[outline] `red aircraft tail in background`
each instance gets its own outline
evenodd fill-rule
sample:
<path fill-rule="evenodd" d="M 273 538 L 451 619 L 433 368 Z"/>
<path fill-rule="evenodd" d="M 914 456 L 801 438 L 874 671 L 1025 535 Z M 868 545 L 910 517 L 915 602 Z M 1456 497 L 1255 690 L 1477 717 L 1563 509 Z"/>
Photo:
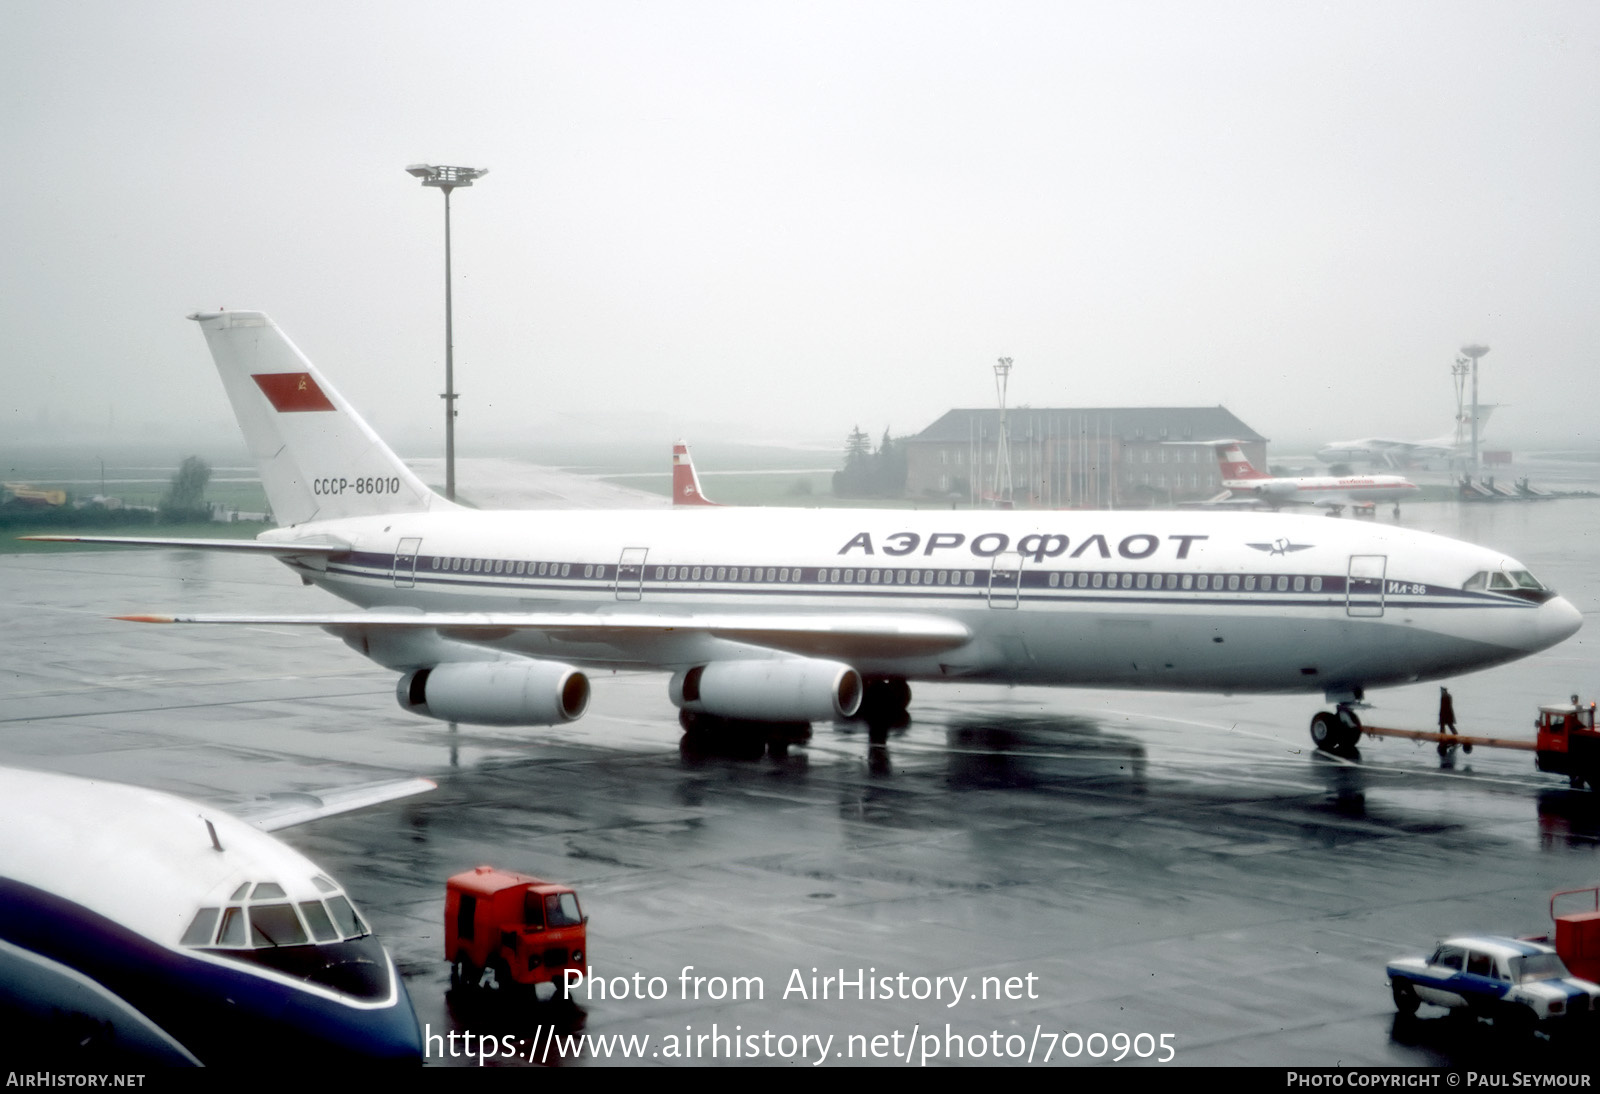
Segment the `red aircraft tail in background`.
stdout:
<path fill-rule="evenodd" d="M 680 506 L 716 506 L 720 504 L 707 499 L 702 489 L 691 457 L 686 444 L 680 441 L 674 445 L 672 462 L 673 474 L 673 487 L 672 504 Z"/>

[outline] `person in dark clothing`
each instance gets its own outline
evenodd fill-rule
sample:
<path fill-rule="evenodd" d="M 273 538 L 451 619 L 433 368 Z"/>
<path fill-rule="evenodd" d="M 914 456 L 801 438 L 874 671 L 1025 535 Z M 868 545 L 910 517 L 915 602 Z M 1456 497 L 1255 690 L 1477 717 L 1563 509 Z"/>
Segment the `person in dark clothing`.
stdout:
<path fill-rule="evenodd" d="M 1441 693 L 1438 717 L 1439 730 L 1440 734 L 1449 733 L 1453 735 L 1459 735 L 1456 725 L 1456 720 L 1453 703 L 1453 699 L 1447 688 L 1441 687 Z M 1439 745 L 1439 751 L 1442 755 L 1448 747 L 1442 740 Z M 1465 752 L 1470 753 L 1472 749 L 1471 743 L 1467 743 L 1463 746 Z"/>

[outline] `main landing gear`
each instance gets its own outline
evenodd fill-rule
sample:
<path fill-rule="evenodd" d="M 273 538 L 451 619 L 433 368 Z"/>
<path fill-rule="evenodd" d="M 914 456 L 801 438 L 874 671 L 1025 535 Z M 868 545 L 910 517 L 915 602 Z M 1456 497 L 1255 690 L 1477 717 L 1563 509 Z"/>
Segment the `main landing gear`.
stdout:
<path fill-rule="evenodd" d="M 1352 702 L 1339 702 L 1335 713 L 1319 712 L 1311 719 L 1310 732 L 1313 742 L 1319 750 L 1337 754 L 1352 752 L 1358 743 L 1361 733 L 1361 724 Z"/>

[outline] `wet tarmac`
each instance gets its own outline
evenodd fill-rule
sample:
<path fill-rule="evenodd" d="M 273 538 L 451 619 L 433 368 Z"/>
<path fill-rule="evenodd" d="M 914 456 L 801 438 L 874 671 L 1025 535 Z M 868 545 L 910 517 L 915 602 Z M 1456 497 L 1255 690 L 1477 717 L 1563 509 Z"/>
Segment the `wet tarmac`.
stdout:
<path fill-rule="evenodd" d="M 415 773 L 438 779 L 437 793 L 281 833 L 346 884 L 401 964 L 437 1063 L 473 1064 L 486 1042 L 556 1063 L 621 1063 L 628 1043 L 645 1059 L 814 1060 L 826 1037 L 829 1062 L 980 1062 L 1076 1053 L 1075 1063 L 1164 1058 L 1188 1065 L 1498 1065 L 1564 1060 L 1570 1044 L 1518 1040 L 1429 1008 L 1398 1026 L 1382 970 L 1387 959 L 1428 949 L 1444 933 L 1542 933 L 1550 891 L 1600 882 L 1600 797 L 1534 771 L 1527 752 L 1438 755 L 1431 745 L 1366 740 L 1357 759 L 1315 754 L 1305 728 L 1321 697 L 1235 697 L 949 685 L 917 687 L 910 723 L 876 744 L 861 725 L 816 725 L 809 740 L 759 754 L 686 750 L 660 674 L 598 676 L 587 717 L 562 729 L 454 729 L 400 711 L 392 678 L 324 634 L 268 628 L 142 627 L 106 618 L 131 611 L 308 609 L 337 603 L 269 561 L 174 551 L 0 555 L 0 762 L 148 785 L 217 804 Z M 444 877 L 483 862 L 575 884 L 590 917 L 590 954 L 609 996 L 494 1013 L 453 1005 L 441 940 Z M 1501 546 L 1585 611 L 1589 629 L 1544 655 L 1451 682 L 1462 731 L 1530 737 L 1537 704 L 1600 691 L 1600 578 L 1592 565 L 1600 502 L 1409 506 L 1400 523 Z M 1373 722 L 1427 728 L 1438 700 L 1436 684 L 1371 693 Z M 643 1040 L 571 1045 L 549 1031 Z"/>

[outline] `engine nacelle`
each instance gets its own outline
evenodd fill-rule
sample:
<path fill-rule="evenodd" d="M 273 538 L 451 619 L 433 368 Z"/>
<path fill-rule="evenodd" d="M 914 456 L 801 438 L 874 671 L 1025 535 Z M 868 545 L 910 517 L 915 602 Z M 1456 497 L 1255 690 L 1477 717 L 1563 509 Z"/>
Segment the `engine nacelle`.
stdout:
<path fill-rule="evenodd" d="M 410 671 L 397 684 L 397 699 L 404 710 L 444 721 L 506 726 L 552 725 L 572 721 L 584 714 L 591 690 L 586 675 L 570 665 L 534 660 L 449 663 Z"/>
<path fill-rule="evenodd" d="M 670 700 L 683 710 L 729 718 L 773 722 L 806 722 L 853 716 L 861 705 L 863 682 L 857 670 L 842 663 L 816 659 L 784 658 L 780 659 L 714 662 L 677 672 L 669 685 Z"/>

